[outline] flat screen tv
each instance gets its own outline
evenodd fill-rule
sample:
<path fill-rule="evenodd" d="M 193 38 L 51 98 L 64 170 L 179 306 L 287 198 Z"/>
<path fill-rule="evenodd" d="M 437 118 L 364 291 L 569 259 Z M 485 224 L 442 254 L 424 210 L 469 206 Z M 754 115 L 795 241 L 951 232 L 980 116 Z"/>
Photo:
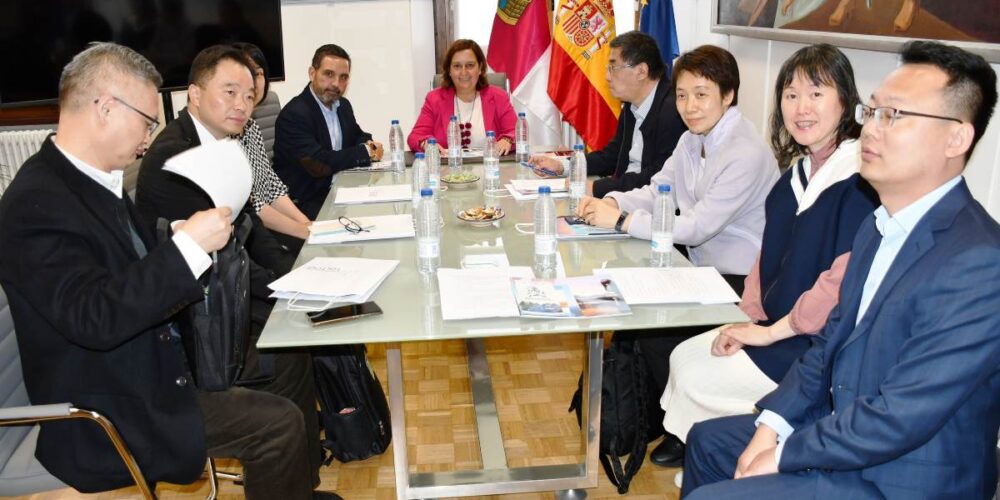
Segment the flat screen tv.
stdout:
<path fill-rule="evenodd" d="M 190 63 L 200 50 L 214 44 L 240 41 L 258 44 L 267 58 L 271 80 L 282 80 L 284 76 L 281 24 L 280 0 L 0 0 L 0 107 L 53 103 L 57 99 L 59 75 L 65 64 L 92 41 L 111 41 L 131 47 L 148 58 L 165 78 L 162 90 L 186 89 Z"/>

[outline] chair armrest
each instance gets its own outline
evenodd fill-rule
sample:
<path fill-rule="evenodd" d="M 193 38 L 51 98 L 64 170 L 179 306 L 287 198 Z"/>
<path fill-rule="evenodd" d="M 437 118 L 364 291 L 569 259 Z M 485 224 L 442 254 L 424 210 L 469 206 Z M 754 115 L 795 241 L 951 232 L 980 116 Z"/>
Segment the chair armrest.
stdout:
<path fill-rule="evenodd" d="M 39 419 L 57 417 L 66 417 L 70 415 L 71 403 L 54 404 L 25 406 L 6 408 L 0 409 L 0 425 L 6 421 L 11 420 Z"/>

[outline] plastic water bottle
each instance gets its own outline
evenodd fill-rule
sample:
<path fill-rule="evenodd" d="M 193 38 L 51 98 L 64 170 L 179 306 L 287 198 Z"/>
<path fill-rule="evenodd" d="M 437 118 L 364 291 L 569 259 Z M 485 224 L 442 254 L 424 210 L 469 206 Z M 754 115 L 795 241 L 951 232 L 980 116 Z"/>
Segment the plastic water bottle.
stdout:
<path fill-rule="evenodd" d="M 556 215 L 550 187 L 542 185 L 538 189 L 538 198 L 535 203 L 534 222 L 534 240 L 535 266 L 539 271 L 553 270 L 556 266 Z"/>
<path fill-rule="evenodd" d="M 528 126 L 525 113 L 520 111 L 516 122 L 515 137 L 515 143 L 516 161 L 519 163 L 528 161 L 530 156 L 530 149 L 528 135 Z"/>
<path fill-rule="evenodd" d="M 500 189 L 500 163 L 499 156 L 496 149 L 496 139 L 494 131 L 487 131 L 484 152 L 484 178 L 485 176 L 484 189 L 489 192 Z"/>
<path fill-rule="evenodd" d="M 586 195 L 587 165 L 582 143 L 573 146 L 574 151 L 570 165 L 570 182 L 569 186 L 570 202 L 570 212 L 575 214 L 578 207 L 581 202 Z"/>
<path fill-rule="evenodd" d="M 439 212 L 437 203 L 433 196 L 433 191 L 427 187 L 420 191 L 420 199 L 417 209 L 417 250 L 418 270 L 422 273 L 435 273 L 438 268 L 440 260 L 440 231 Z"/>
<path fill-rule="evenodd" d="M 389 134 L 389 143 L 390 149 L 391 167 L 394 172 L 403 172 L 405 169 L 404 150 L 405 146 L 402 130 L 397 119 L 391 120 L 391 126 Z"/>
<path fill-rule="evenodd" d="M 456 174 L 460 173 L 462 165 L 462 159 L 461 136 L 457 116 L 452 115 L 449 122 L 447 130 L 448 142 L 448 164 L 451 174 Z"/>
<path fill-rule="evenodd" d="M 675 210 L 673 200 L 671 196 L 671 185 L 661 184 L 658 188 L 653 210 L 651 242 L 651 254 L 650 259 L 652 267 L 670 267 L 673 245 L 673 230 L 675 215 Z"/>
<path fill-rule="evenodd" d="M 415 211 L 420 201 L 421 191 L 427 187 L 428 182 L 427 177 L 428 167 L 426 162 L 424 153 L 417 151 L 412 167 L 412 176 L 411 180 L 412 192 L 412 199 Z"/>
<path fill-rule="evenodd" d="M 424 152 L 426 164 L 430 170 L 440 170 L 440 151 L 436 139 L 432 137 L 427 139 Z"/>

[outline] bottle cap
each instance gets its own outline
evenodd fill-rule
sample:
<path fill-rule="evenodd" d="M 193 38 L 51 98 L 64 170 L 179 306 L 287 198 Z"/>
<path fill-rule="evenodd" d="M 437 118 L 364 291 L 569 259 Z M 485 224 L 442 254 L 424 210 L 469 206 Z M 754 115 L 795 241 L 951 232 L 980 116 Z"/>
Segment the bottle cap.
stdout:
<path fill-rule="evenodd" d="M 450 121 L 457 122 L 457 118 L 458 119 L 457 115 L 451 115 L 450 120 Z"/>
<path fill-rule="evenodd" d="M 432 137 L 432 138 L 427 139 L 427 144 L 437 144 L 437 143 L 436 139 Z"/>
<path fill-rule="evenodd" d="M 669 193 L 671 190 L 671 186 L 668 184 L 662 184 L 658 185 L 658 192 L 663 193 Z"/>
<path fill-rule="evenodd" d="M 421 197 L 429 197 L 433 196 L 433 192 L 432 189 L 428 188 L 422 188 L 420 192 Z"/>
<path fill-rule="evenodd" d="M 576 144 L 573 146 L 573 150 L 576 151 L 583 151 L 584 147 L 584 145 L 582 144 Z"/>
<path fill-rule="evenodd" d="M 524 118 L 526 116 L 525 112 L 518 112 L 517 116 L 520 118 Z"/>
<path fill-rule="evenodd" d="M 491 130 L 492 131 L 487 131 L 486 134 L 487 137 L 495 137 L 495 132 Z"/>
<path fill-rule="evenodd" d="M 540 186 L 539 185 L 538 192 L 540 194 L 550 194 L 551 190 L 550 186 L 544 185 Z"/>
<path fill-rule="evenodd" d="M 424 159 L 425 157 L 425 153 L 423 152 L 416 152 L 415 155 L 415 159 Z"/>
<path fill-rule="evenodd" d="M 399 120 L 397 119 L 392 119 L 391 121 L 391 125 L 397 125 L 399 124 Z"/>

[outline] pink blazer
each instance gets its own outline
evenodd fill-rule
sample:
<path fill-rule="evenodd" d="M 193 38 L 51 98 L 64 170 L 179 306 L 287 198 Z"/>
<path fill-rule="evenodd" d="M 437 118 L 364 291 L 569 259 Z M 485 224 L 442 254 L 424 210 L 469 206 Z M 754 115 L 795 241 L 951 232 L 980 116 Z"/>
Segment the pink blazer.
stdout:
<path fill-rule="evenodd" d="M 454 112 L 455 89 L 437 88 L 428 93 L 419 116 L 407 139 L 408 146 L 414 151 L 419 150 L 419 143 L 433 136 L 442 147 L 447 147 L 447 125 Z M 497 86 L 489 86 L 479 91 L 482 105 L 484 129 L 496 131 L 497 139 L 506 137 L 513 141 L 515 132 L 516 114 L 511 104 L 508 94 Z"/>

